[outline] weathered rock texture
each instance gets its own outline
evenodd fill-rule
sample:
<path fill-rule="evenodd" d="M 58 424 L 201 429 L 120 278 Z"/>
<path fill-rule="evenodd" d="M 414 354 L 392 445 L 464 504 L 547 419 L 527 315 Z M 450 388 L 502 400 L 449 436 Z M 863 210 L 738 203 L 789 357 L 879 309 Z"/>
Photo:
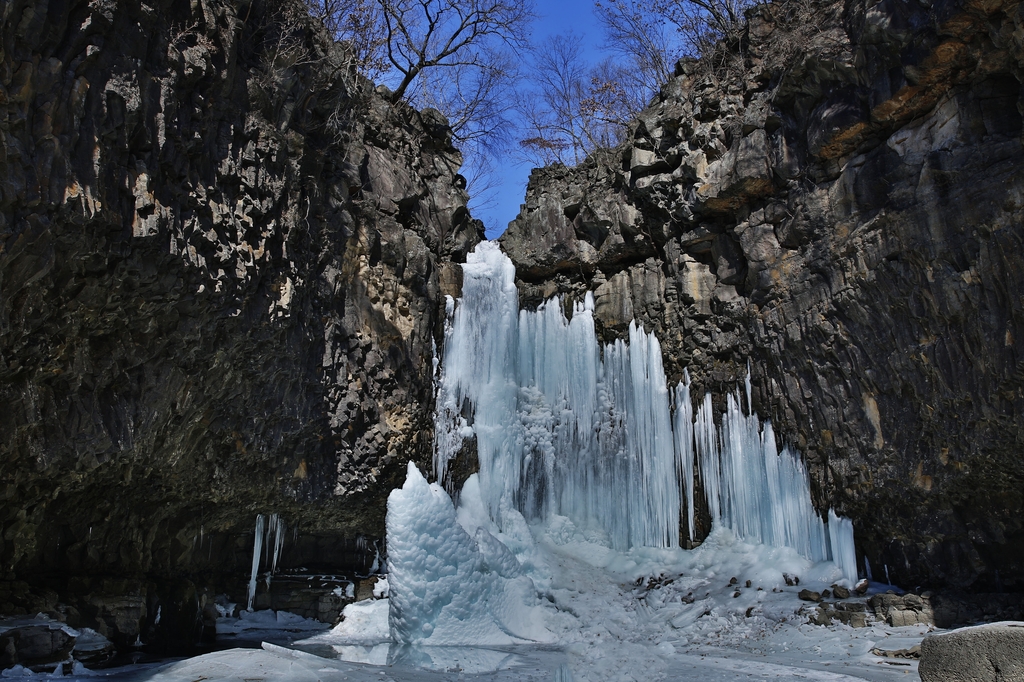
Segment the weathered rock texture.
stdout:
<path fill-rule="evenodd" d="M 163 639 L 188 642 L 211 595 L 202 587 L 218 576 L 247 574 L 256 513 L 280 512 L 289 528 L 281 563 L 350 574 L 367 569 L 375 551 L 364 539 L 382 536 L 385 496 L 407 460 L 430 461 L 432 348 L 443 312 L 441 281 L 457 286 L 453 265 L 483 234 L 467 211 L 459 154 L 441 115 L 392 105 L 352 72 L 346 52 L 315 30 L 298 2 L 206 0 L 72 0 L 68 2 L 0 0 L 0 413 L 0 579 L 0 613 L 33 612 L 42 605 L 124 643 L 151 632 L 156 608 L 163 602 Z"/>
<path fill-rule="evenodd" d="M 698 389 L 724 394 L 751 366 L 757 412 L 772 419 L 779 438 L 800 448 L 810 465 L 816 502 L 853 518 L 858 546 L 880 575 L 886 564 L 893 580 L 906 585 L 949 585 L 979 590 L 1024 589 L 1024 255 L 1024 154 L 1021 118 L 1024 12 L 1014 0 L 813 1 L 765 5 L 751 14 L 742 56 L 715 60 L 716 68 L 687 61 L 630 130 L 629 142 L 571 169 L 556 166 L 534 171 L 522 211 L 501 240 L 516 265 L 523 299 L 534 302 L 560 292 L 574 298 L 592 289 L 604 335 L 617 337 L 634 317 L 661 338 L 667 370 L 676 381 L 688 367 Z"/>
<path fill-rule="evenodd" d="M 1024 682 L 1024 622 L 1003 622 L 926 636 L 921 645 L 921 659 L 919 669 L 922 682 Z"/>

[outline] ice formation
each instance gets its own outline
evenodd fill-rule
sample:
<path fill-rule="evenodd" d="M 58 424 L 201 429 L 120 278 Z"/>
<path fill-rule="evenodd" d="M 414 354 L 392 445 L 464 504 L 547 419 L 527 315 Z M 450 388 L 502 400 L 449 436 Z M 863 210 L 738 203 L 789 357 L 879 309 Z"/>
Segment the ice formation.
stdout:
<path fill-rule="evenodd" d="M 762 425 L 752 409 L 748 374 L 745 389 L 746 414 L 741 406 L 742 397 L 738 391 L 727 396 L 727 405 L 721 426 L 716 428 L 711 415 L 711 397 L 707 394 L 699 410 L 694 430 L 696 448 L 687 451 L 681 444 L 680 451 L 695 452 L 703 478 L 706 499 L 715 524 L 724 524 L 747 541 L 779 547 L 789 547 L 815 562 L 833 560 L 847 579 L 855 583 L 857 576 L 852 523 L 829 510 L 827 524 L 819 515 L 812 505 L 808 475 L 798 454 L 787 447 L 779 453 L 770 421 Z M 687 430 L 676 427 L 677 439 L 684 441 L 688 438 Z M 677 396 L 689 392 L 682 382 L 676 389 Z M 688 496 L 688 508 L 692 510 L 693 498 Z M 684 466 L 684 470 L 693 471 L 691 463 Z M 692 496 L 692 487 L 687 487 L 687 495 Z M 680 410 L 677 402 L 677 424 Z"/>
<path fill-rule="evenodd" d="M 247 610 L 252 611 L 256 591 L 257 581 L 260 565 L 263 560 L 264 548 L 268 543 L 271 548 L 270 567 L 267 583 L 269 588 L 270 577 L 275 573 L 282 548 L 285 531 L 285 524 L 278 514 L 270 514 L 269 517 L 259 513 L 256 518 L 254 544 L 250 578 L 248 585 Z"/>
<path fill-rule="evenodd" d="M 550 636 L 541 623 L 542 616 L 536 605 L 536 591 L 530 578 L 521 575 L 516 557 L 483 527 L 477 529 L 475 539 L 459 524 L 451 498 L 437 483 L 430 484 L 410 461 L 405 484 L 390 494 L 386 519 L 390 597 L 389 619 L 391 636 L 398 643 L 441 645 L 502 645 L 533 641 L 548 641 Z"/>
<path fill-rule="evenodd" d="M 808 477 L 798 454 L 786 448 L 779 454 L 770 422 L 762 425 L 752 410 L 748 376 L 745 411 L 739 393 L 727 396 L 727 411 L 716 426 L 709 394 L 693 410 L 688 378 L 671 390 L 667 387 L 658 338 L 631 322 L 628 339 L 600 346 L 595 333 L 592 295 L 573 305 L 571 319 L 567 319 L 560 299 L 551 299 L 532 311 L 520 311 L 513 264 L 494 243 L 483 242 L 466 258 L 462 298 L 457 305 L 449 298 L 443 359 L 437 366 L 438 383 L 434 467 L 439 480 L 446 482 L 449 464 L 466 438 L 475 437 L 479 469 L 479 491 L 488 515 L 503 532 L 501 505 L 511 506 L 533 521 L 564 515 L 583 527 L 602 532 L 612 548 L 679 546 L 681 511 L 687 516 L 689 538 L 694 534 L 694 476 L 699 475 L 715 526 L 724 525 L 749 541 L 792 548 L 813 561 L 834 559 L 848 580 L 857 579 L 852 524 L 830 512 L 825 524 L 811 504 Z"/>
<path fill-rule="evenodd" d="M 621 341 L 600 348 L 595 334 L 592 295 L 575 305 L 571 321 L 566 319 L 556 298 L 540 306 L 536 312 L 519 311 L 513 265 L 493 243 L 482 243 L 466 260 L 462 303 L 454 308 L 447 335 L 439 387 L 435 470 L 444 481 L 449 460 L 458 450 L 463 438 L 476 435 L 482 495 L 494 520 L 502 500 L 508 500 L 528 518 L 539 519 L 555 514 L 590 519 L 606 531 L 613 546 L 622 549 L 635 545 L 667 547 L 677 545 L 680 499 L 667 390 L 658 339 L 635 325 L 630 325 L 628 344 Z M 472 424 L 463 413 L 466 404 L 472 405 Z"/>

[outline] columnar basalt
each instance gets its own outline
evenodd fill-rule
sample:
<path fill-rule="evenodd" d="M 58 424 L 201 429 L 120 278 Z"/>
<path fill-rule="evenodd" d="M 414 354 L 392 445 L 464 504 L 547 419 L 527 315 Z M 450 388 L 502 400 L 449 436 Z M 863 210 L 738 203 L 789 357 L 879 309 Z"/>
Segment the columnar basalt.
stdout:
<path fill-rule="evenodd" d="M 146 632 L 162 599 L 167 630 L 169 604 L 201 604 L 217 576 L 247 576 L 257 513 L 279 513 L 289 530 L 280 563 L 349 574 L 369 569 L 374 539 L 383 536 L 384 502 L 408 461 L 430 462 L 433 348 L 459 259 L 482 237 L 482 225 L 470 217 L 448 124 L 438 112 L 391 104 L 353 70 L 350 56 L 311 23 L 301 2 L 121 1 L 50 3 L 13 0 L 0 3 L 0 397 L 0 473 L 4 489 L 0 530 L 0 613 L 52 611 L 63 601 L 76 622 L 127 642 Z M 182 632 L 153 635 L 189 642 L 196 618 L 181 618 Z"/>

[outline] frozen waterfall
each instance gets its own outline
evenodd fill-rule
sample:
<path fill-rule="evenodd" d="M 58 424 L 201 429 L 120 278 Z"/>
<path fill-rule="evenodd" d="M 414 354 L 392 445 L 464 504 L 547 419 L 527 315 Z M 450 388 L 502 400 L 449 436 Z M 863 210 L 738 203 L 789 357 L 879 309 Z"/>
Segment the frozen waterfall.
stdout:
<path fill-rule="evenodd" d="M 438 375 L 434 468 L 439 480 L 446 481 L 449 464 L 466 438 L 476 437 L 481 496 L 492 519 L 500 523 L 502 505 L 511 505 L 530 520 L 565 515 L 579 525 L 603 532 L 618 551 L 634 546 L 677 547 L 682 517 L 689 521 L 682 531 L 694 537 L 694 478 L 699 476 L 714 523 L 730 526 L 739 536 L 768 545 L 792 547 L 813 561 L 834 559 L 847 579 L 856 580 L 852 524 L 830 512 L 828 524 L 818 516 L 811 503 L 808 477 L 798 455 L 787 448 L 778 453 L 770 423 L 762 425 L 751 409 L 749 377 L 744 411 L 739 391 L 727 397 L 727 411 L 716 426 L 709 394 L 693 409 L 688 378 L 670 390 L 666 384 L 660 345 L 655 335 L 631 323 L 628 340 L 600 345 L 595 334 L 592 294 L 573 306 L 572 319 L 566 319 L 560 299 L 551 299 L 532 311 L 520 311 L 513 264 L 494 243 L 482 242 L 466 260 L 461 301 L 449 301 L 443 358 Z"/>

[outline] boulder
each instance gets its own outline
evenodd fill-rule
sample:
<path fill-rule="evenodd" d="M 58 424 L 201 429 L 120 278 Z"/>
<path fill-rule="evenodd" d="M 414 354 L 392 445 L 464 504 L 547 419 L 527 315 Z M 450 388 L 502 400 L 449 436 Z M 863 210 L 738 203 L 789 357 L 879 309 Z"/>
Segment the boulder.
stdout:
<path fill-rule="evenodd" d="M 6 624 L 0 623 L 0 669 L 10 668 L 16 665 L 31 667 L 55 664 L 67 660 L 74 647 L 78 633 L 61 622 L 38 619 L 22 619 Z"/>
<path fill-rule="evenodd" d="M 965 628 L 926 636 L 922 643 L 919 672 L 922 682 L 1024 682 L 1024 622 L 1009 621 Z"/>

